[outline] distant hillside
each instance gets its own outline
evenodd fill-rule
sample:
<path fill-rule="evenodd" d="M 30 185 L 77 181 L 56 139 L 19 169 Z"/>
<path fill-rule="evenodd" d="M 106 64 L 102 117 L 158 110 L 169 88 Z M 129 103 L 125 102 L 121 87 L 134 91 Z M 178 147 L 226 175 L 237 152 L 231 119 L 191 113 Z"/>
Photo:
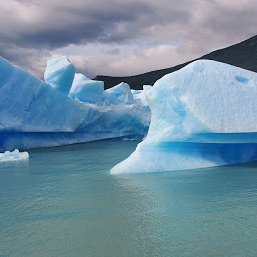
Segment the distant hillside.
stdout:
<path fill-rule="evenodd" d="M 246 69 L 257 72 L 257 35 L 244 41 L 228 47 L 218 50 L 214 51 L 195 60 L 199 59 L 207 59 L 219 61 L 225 63 L 231 64 Z M 176 71 L 190 63 L 194 60 L 169 68 L 153 71 L 138 75 L 132 76 L 121 77 L 117 77 L 103 76 L 99 75 L 94 78 L 96 80 L 100 80 L 105 82 L 105 88 L 109 88 L 114 86 L 121 82 L 125 82 L 129 84 L 131 88 L 136 89 L 142 89 L 142 85 L 152 85 L 160 78 L 166 74 Z"/>

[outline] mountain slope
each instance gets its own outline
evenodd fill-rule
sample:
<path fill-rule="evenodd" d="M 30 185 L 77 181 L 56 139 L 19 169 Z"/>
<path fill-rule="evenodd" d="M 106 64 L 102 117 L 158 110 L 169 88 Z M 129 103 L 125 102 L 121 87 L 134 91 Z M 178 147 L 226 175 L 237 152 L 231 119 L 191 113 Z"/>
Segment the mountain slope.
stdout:
<path fill-rule="evenodd" d="M 199 58 L 195 59 L 207 59 L 214 60 L 232 65 L 253 71 L 257 73 L 257 35 L 244 41 L 228 47 L 218 50 L 212 52 Z M 109 88 L 115 86 L 121 82 L 125 82 L 129 84 L 131 88 L 136 89 L 142 89 L 142 85 L 154 85 L 155 81 L 159 79 L 163 76 L 169 73 L 176 71 L 190 63 L 195 60 L 187 62 L 170 68 L 153 71 L 138 75 L 130 76 L 119 77 L 103 76 L 99 75 L 94 78 L 96 80 L 100 80 L 105 82 L 105 88 Z"/>

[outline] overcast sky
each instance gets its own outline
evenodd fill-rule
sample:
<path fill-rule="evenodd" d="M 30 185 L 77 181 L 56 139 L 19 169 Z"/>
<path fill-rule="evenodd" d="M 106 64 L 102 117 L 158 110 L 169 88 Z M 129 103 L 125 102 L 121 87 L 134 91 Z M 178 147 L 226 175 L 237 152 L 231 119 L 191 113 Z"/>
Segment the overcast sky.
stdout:
<path fill-rule="evenodd" d="M 77 71 L 82 72 L 91 77 L 97 74 L 112 75 L 119 76 L 137 74 L 148 71 L 172 66 L 204 54 L 216 49 L 241 41 L 257 34 L 257 0 L 251 0 L 120 0 L 0 0 L 0 55 L 14 63 L 42 77 L 47 59 L 60 55 L 67 55 L 71 61 L 76 65 Z"/>

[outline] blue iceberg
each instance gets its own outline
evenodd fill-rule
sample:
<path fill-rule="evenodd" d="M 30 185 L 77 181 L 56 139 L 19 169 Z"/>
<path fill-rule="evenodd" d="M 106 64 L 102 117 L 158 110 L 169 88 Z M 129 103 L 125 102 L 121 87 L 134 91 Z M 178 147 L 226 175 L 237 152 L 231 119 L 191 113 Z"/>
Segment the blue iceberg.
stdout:
<path fill-rule="evenodd" d="M 122 83 L 119 84 L 115 86 L 104 91 L 104 103 L 107 105 L 129 104 L 132 104 L 134 99 L 129 86 L 127 83 L 122 82 Z"/>
<path fill-rule="evenodd" d="M 95 104 L 102 104 L 103 98 L 104 86 L 104 82 L 100 81 L 91 80 L 84 75 L 82 74 L 77 74 L 76 72 L 71 89 L 69 93 L 70 96 L 75 99 L 79 99 L 80 101 Z"/>
<path fill-rule="evenodd" d="M 47 61 L 47 66 L 44 74 L 44 78 L 46 82 L 47 83 L 57 90 L 65 94 L 68 94 L 71 88 L 75 73 L 75 69 L 74 65 L 70 63 L 66 56 L 61 56 L 63 57 L 59 57 L 51 59 Z"/>
<path fill-rule="evenodd" d="M 71 85 L 70 81 L 73 73 L 70 69 L 70 65 L 64 60 L 58 67 L 63 67 L 55 75 L 59 78 L 55 81 L 56 86 L 51 85 L 39 79 L 20 68 L 13 65 L 3 58 L 0 58 L 0 153 L 6 150 L 23 149 L 63 145 L 84 142 L 94 140 L 127 136 L 143 137 L 146 133 L 150 122 L 146 119 L 142 119 L 142 110 L 132 98 L 130 102 L 122 102 L 118 105 L 109 105 L 103 104 L 103 100 L 102 83 L 98 83 L 94 92 L 93 85 L 82 82 L 81 87 L 87 91 L 80 90 L 79 96 L 85 93 L 85 97 L 92 97 L 94 103 L 96 103 L 102 98 L 102 104 L 95 104 L 81 101 L 66 94 L 68 89 Z M 78 88 L 78 81 L 74 81 L 77 88 Z M 96 91 L 100 94 L 97 100 Z M 46 81 L 50 81 L 48 75 Z M 63 62 L 67 64 L 62 66 Z M 145 114 L 149 117 L 149 113 Z"/>
<path fill-rule="evenodd" d="M 156 82 L 154 86 L 146 89 L 146 96 L 152 114 L 150 128 L 144 141 L 140 143 L 130 157 L 117 165 L 111 170 L 111 174 L 146 172 L 153 172 L 192 169 L 249 162 L 257 160 L 257 74 L 253 72 L 226 64 L 208 60 L 200 60 L 192 63 L 180 70 L 165 76 Z"/>

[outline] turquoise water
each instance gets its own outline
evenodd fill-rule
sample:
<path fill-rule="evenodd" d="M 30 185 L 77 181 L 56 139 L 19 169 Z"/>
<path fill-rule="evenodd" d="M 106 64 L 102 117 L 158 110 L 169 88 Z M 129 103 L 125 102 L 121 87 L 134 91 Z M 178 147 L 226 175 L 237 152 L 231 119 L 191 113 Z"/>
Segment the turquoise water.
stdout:
<path fill-rule="evenodd" d="M 134 149 L 138 142 L 128 141 L 104 141 L 64 147 L 29 151 L 31 158 L 26 162 L 0 164 L 0 257 L 33 257 L 80 257 L 84 256 L 101 257 L 142 257 L 146 256 L 197 257 L 228 257 L 252 257 L 257 255 L 257 164 L 243 166 L 190 171 L 137 175 L 110 176 L 109 171 L 112 166 L 129 155 Z"/>

